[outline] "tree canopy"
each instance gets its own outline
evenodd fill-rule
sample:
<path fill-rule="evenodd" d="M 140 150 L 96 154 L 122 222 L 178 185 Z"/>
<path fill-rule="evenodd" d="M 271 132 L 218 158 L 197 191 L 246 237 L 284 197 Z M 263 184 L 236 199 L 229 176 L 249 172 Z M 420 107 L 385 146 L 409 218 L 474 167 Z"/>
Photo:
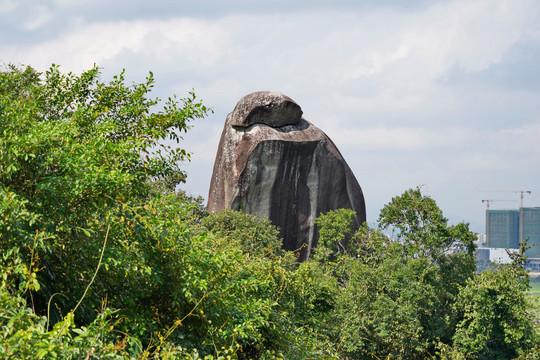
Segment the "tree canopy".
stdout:
<path fill-rule="evenodd" d="M 5 66 L 0 72 L 0 357 L 28 359 L 150 359 L 282 359 L 459 359 L 533 359 L 538 357 L 538 330 L 527 293 L 529 286 L 523 247 L 512 263 L 476 273 L 474 235 L 465 223 L 450 225 L 435 201 L 414 188 L 392 199 L 381 211 L 377 229 L 354 226 L 352 210 L 340 209 L 319 216 L 316 223 L 319 228 L 319 242 L 311 259 L 299 264 L 293 253 L 282 250 L 279 230 L 266 219 L 233 211 L 207 214 L 200 198 L 187 195 L 177 187 L 185 178 L 181 162 L 189 159 L 189 152 L 181 147 L 181 135 L 189 130 L 191 121 L 202 118 L 210 111 L 191 91 L 185 98 L 155 99 L 148 97 L 155 83 L 151 72 L 144 82 L 126 85 L 124 72 L 103 83 L 97 66 L 79 75 L 62 73 L 55 64 L 42 75 L 30 67 Z M 382 232 L 393 229 L 395 239 Z"/>

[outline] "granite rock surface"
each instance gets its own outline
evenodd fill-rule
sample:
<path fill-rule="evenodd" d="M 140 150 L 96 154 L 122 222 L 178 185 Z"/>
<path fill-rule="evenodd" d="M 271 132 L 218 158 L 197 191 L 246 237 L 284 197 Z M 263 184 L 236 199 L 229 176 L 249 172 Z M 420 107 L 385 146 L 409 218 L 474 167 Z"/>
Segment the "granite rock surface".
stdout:
<path fill-rule="evenodd" d="M 228 208 L 269 218 L 273 224 L 280 228 L 284 249 L 298 251 L 300 260 L 308 259 L 319 238 L 313 221 L 322 213 L 341 208 L 349 208 L 356 212 L 358 226 L 366 221 L 364 197 L 361 188 L 351 170 L 334 144 L 326 134 L 302 117 L 300 106 L 287 96 L 274 92 L 257 92 L 243 97 L 227 117 L 215 161 L 208 199 L 208 211 L 213 212 Z"/>

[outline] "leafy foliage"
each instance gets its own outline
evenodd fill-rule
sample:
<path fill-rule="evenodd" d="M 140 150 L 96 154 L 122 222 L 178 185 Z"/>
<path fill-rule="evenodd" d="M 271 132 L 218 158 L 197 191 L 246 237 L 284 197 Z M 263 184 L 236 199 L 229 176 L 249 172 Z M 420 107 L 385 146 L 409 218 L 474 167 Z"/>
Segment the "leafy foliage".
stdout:
<path fill-rule="evenodd" d="M 501 265 L 496 270 L 486 270 L 468 281 L 465 287 L 460 291 L 458 299 L 454 306 L 454 310 L 458 313 L 461 320 L 458 324 L 454 339 L 455 352 L 461 352 L 466 358 L 475 359 L 514 358 L 521 354 L 524 349 L 531 349 L 534 345 L 535 331 L 528 308 L 529 308 L 526 293 L 529 289 L 529 277 L 523 266 L 526 262 L 525 256 L 526 244 L 522 244 L 520 251 L 516 254 L 512 253 L 513 263 Z"/>
<path fill-rule="evenodd" d="M 188 121 L 204 116 L 209 111 L 193 94 L 182 100 L 169 99 L 161 111 L 157 111 L 159 100 L 146 97 L 153 86 L 152 74 L 141 84 L 125 85 L 123 72 L 108 83 L 100 82 L 98 67 L 78 75 L 62 74 L 55 65 L 42 75 L 30 68 L 21 69 L 11 66 L 0 72 L 0 214 L 0 247 L 11 259 L 3 265 L 2 309 L 7 325 L 2 328 L 6 353 L 28 358 L 44 356 L 62 358 L 101 357 L 223 358 L 227 357 L 244 358 L 309 357 L 320 352 L 316 337 L 287 318 L 287 308 L 279 303 L 291 289 L 289 276 L 294 266 L 291 255 L 283 257 L 277 230 L 266 221 L 239 214 L 206 215 L 200 199 L 175 192 L 176 184 L 184 178 L 179 162 L 190 157 L 185 150 L 165 144 L 180 140 L 179 133 L 189 128 Z"/>
<path fill-rule="evenodd" d="M 406 251 L 403 255 L 429 257 L 435 262 L 442 261 L 446 258 L 446 253 L 454 247 L 461 251 L 465 251 L 468 255 L 472 255 L 475 249 L 473 241 L 475 237 L 473 233 L 469 231 L 467 224 L 460 223 L 449 227 L 448 222 L 434 200 L 429 197 L 422 195 L 420 188 L 406 190 L 401 196 L 394 197 L 390 203 L 381 210 L 378 222 L 382 230 L 390 228 L 397 231 L 397 239 L 403 243 Z"/>
<path fill-rule="evenodd" d="M 319 228 L 319 234 L 318 247 L 315 251 L 316 257 L 322 262 L 333 259 L 341 255 L 349 254 L 347 250 L 351 248 L 351 238 L 355 230 L 354 222 L 355 214 L 353 210 L 349 209 L 337 209 L 337 210 L 327 212 L 316 219 L 315 223 Z"/>
<path fill-rule="evenodd" d="M 319 242 L 312 259 L 299 264 L 293 254 L 282 250 L 278 231 L 268 220 L 230 210 L 207 215 L 201 199 L 176 190 L 185 177 L 179 163 L 189 159 L 189 153 L 177 145 L 190 122 L 210 112 L 191 92 L 186 99 L 169 98 L 160 110 L 161 100 L 147 97 L 154 84 L 152 74 L 141 84 L 126 85 L 124 72 L 104 84 L 96 67 L 79 75 L 63 74 L 54 65 L 43 75 L 30 68 L 6 67 L 0 73 L 0 358 L 122 359 L 347 359 L 380 358 L 410 359 L 437 358 L 535 358 L 538 354 L 538 340 L 527 299 L 528 278 L 523 269 L 523 250 L 511 264 L 476 274 L 473 237 L 466 224 L 449 225 L 435 201 L 414 188 L 395 198 L 381 211 L 378 229 L 354 226 L 354 212 L 342 208 L 318 217 Z M 395 240 L 382 233 L 386 228 L 398 233 Z"/>
<path fill-rule="evenodd" d="M 239 242 L 239 246 L 246 252 L 254 256 L 273 256 L 282 254 L 281 247 L 282 240 L 279 237 L 279 230 L 271 224 L 269 220 L 265 218 L 259 218 L 256 216 L 226 209 L 219 212 L 213 213 L 202 219 L 203 226 L 210 231 L 225 237 L 231 241 L 235 241 Z"/>
<path fill-rule="evenodd" d="M 373 230 L 364 226 L 354 232 L 353 220 L 354 214 L 349 210 L 333 211 L 318 218 L 317 223 L 321 228 L 319 244 L 312 261 L 319 262 L 324 269 L 319 278 L 332 277 L 338 289 L 331 292 L 334 296 L 327 296 L 325 323 L 320 324 L 333 343 L 338 343 L 344 358 L 376 358 L 421 359 L 440 356 L 471 358 L 480 353 L 488 354 L 484 358 L 512 358 L 534 350 L 535 337 L 525 298 L 523 260 L 481 275 L 476 274 L 473 235 L 466 224 L 450 225 L 433 199 L 422 195 L 419 189 L 411 189 L 396 197 L 382 209 L 379 219 L 380 230 Z M 490 276 L 489 284 L 499 287 L 498 291 L 479 291 Z M 392 239 L 380 231 L 390 228 L 397 230 L 398 238 Z M 496 312 L 489 297 L 494 297 L 503 307 Z M 485 319 L 480 324 L 478 309 L 482 309 Z M 492 333 L 486 322 L 498 330 Z M 513 351 L 502 351 L 496 349 L 510 347 Z M 478 339 L 492 339 L 483 342 Z"/>

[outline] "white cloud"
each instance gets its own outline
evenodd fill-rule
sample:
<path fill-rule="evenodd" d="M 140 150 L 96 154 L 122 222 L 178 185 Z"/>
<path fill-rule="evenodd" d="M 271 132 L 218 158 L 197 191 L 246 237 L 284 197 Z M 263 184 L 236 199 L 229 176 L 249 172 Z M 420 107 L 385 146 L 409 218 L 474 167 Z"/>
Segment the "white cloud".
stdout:
<path fill-rule="evenodd" d="M 491 140 L 491 149 L 498 152 L 506 154 L 509 157 L 508 162 L 514 166 L 515 168 L 518 164 L 525 168 L 532 166 L 538 162 L 538 158 L 540 154 L 540 142 L 537 140 L 540 139 L 540 122 L 529 124 L 519 127 L 509 128 L 498 131 L 494 134 Z"/>
<path fill-rule="evenodd" d="M 353 149 L 357 151 L 415 151 L 462 147 L 468 142 L 467 130 L 459 128 L 429 128 L 395 127 L 378 127 L 356 128 L 336 127 L 326 130 L 330 137 L 337 140 L 341 146 Z"/>
<path fill-rule="evenodd" d="M 471 131 L 470 139 L 475 139 L 475 143 L 461 148 L 451 166 L 455 170 L 474 171 L 480 172 L 483 171 L 506 172 L 524 174 L 538 171 L 535 165 L 538 161 L 538 157 L 540 154 L 540 144 L 537 139 L 540 139 L 540 122 L 499 130 Z"/>
<path fill-rule="evenodd" d="M 386 107 L 409 108 L 422 104 L 422 100 L 429 96 L 438 85 L 437 81 L 447 72 L 457 66 L 468 72 L 481 71 L 500 61 L 504 53 L 520 40 L 523 33 L 529 29 L 534 13 L 529 14 L 529 1 L 511 1 L 511 7 L 509 1 L 455 1 L 436 4 L 422 13 L 398 13 L 390 9 L 376 16 L 385 21 L 377 27 L 373 27 L 372 14 L 363 14 L 357 17 L 356 25 L 343 31 L 336 37 L 342 45 L 351 46 L 348 56 L 338 57 L 332 71 L 335 81 L 345 84 L 347 89 L 354 88 L 353 83 L 371 83 L 370 92 L 357 95 L 351 92 L 339 95 L 351 98 L 343 102 L 347 109 L 361 109 Z"/>
<path fill-rule="evenodd" d="M 15 0 L 0 0 L 0 14 L 7 14 L 13 12 L 17 7 L 17 1 Z"/>
<path fill-rule="evenodd" d="M 122 5 L 109 6 L 104 0 L 84 3 L 84 11 L 72 0 L 55 0 L 49 9 L 35 10 L 39 15 L 27 27 L 41 33 L 44 40 L 27 39 L 0 46 L 3 62 L 22 63 L 44 69 L 53 62 L 61 65 L 64 71 L 82 71 L 96 63 L 107 68 L 126 68 L 131 77 L 145 76 L 148 69 L 158 73 L 156 91 L 167 96 L 174 92 L 183 94 L 192 87 L 217 113 L 199 122 L 186 137 L 185 147 L 195 153 L 193 167 L 198 173 L 189 176 L 197 181 L 187 186 L 193 194 L 206 194 L 217 143 L 226 115 L 243 95 L 258 90 L 277 90 L 289 95 L 300 104 L 307 119 L 326 132 L 332 138 L 352 167 L 370 175 L 364 181 L 372 196 L 371 204 L 382 204 L 389 200 L 379 198 L 377 187 L 392 189 L 428 183 L 436 198 L 448 184 L 461 191 L 477 184 L 487 187 L 507 187 L 518 179 L 533 182 L 540 178 L 540 169 L 532 164 L 540 155 L 538 114 L 540 110 L 540 95 L 533 86 L 519 92 L 512 88 L 494 87 L 483 81 L 516 43 L 540 43 L 540 8 L 536 0 L 462 0 L 442 1 L 404 11 L 404 7 L 337 8 L 321 10 L 321 2 L 301 10 L 234 12 L 221 8 L 206 18 L 203 11 L 181 11 L 181 5 L 166 13 L 137 13 L 137 8 L 148 9 L 136 0 L 129 14 L 100 12 L 121 11 Z M 483 74 L 473 86 L 465 81 L 458 84 L 442 81 L 455 68 L 463 78 L 479 71 Z M 21 16 L 21 25 L 30 18 L 15 1 L 0 1 L 0 14 L 14 11 Z"/>
<path fill-rule="evenodd" d="M 33 6 L 26 10 L 29 14 L 26 20 L 22 24 L 22 28 L 28 31 L 37 29 L 45 25 L 51 21 L 53 17 L 53 15 L 49 7 L 45 5 L 36 5 L 38 6 Z"/>
<path fill-rule="evenodd" d="M 225 48 L 227 41 L 227 31 L 218 24 L 197 20 L 180 18 L 167 21 L 139 21 L 89 24 L 80 26 L 73 31 L 55 39 L 26 47 L 22 46 L 12 47 L 7 51 L 7 56 L 16 59 L 14 62 L 29 62 L 21 59 L 31 59 L 31 63 L 37 67 L 46 67 L 54 62 L 62 64 L 69 70 L 79 71 L 89 68 L 95 63 L 100 64 L 113 59 L 126 51 L 143 56 L 147 56 L 157 63 L 162 62 L 166 63 L 177 62 L 191 67 L 211 65 L 220 57 Z"/>
<path fill-rule="evenodd" d="M 349 82 L 365 82 L 371 84 L 373 93 L 357 103 L 364 109 L 371 101 L 374 106 L 398 104 L 404 101 L 403 106 L 414 106 L 433 86 L 433 82 L 457 63 L 469 71 L 479 71 L 500 60 L 502 54 L 518 39 L 520 32 L 520 17 L 526 16 L 523 1 L 513 1 L 511 8 L 503 9 L 507 1 L 457 1 L 435 5 L 422 12 L 400 12 L 391 9 L 357 13 L 335 12 L 309 12 L 302 15 L 234 15 L 210 21 L 177 17 L 166 20 L 140 20 L 109 23 L 92 23 L 77 27 L 69 33 L 35 47 L 16 49 L 16 55 L 20 58 L 40 59 L 61 58 L 61 63 L 85 64 L 101 63 L 127 51 L 146 56 L 160 64 L 176 61 L 181 66 L 192 68 L 217 65 L 238 81 L 281 84 L 285 82 L 295 82 L 299 88 L 315 85 L 321 87 L 340 86 Z M 42 18 L 30 26 L 38 26 L 47 21 L 47 11 L 41 6 Z"/>
<path fill-rule="evenodd" d="M 496 154 L 488 152 L 476 151 L 471 152 L 464 152 L 460 153 L 457 159 L 458 161 L 454 163 L 454 168 L 461 168 L 468 171 L 491 171 L 495 170 L 500 171 L 508 170 L 508 164 L 501 158 L 500 154 Z"/>

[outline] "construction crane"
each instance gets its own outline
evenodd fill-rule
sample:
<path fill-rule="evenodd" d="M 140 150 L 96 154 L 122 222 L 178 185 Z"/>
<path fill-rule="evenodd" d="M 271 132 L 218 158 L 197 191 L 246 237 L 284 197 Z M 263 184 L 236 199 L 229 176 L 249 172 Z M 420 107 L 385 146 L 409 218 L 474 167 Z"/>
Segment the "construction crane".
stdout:
<path fill-rule="evenodd" d="M 481 201 L 483 202 L 481 203 L 486 203 L 487 208 L 486 215 L 486 247 L 490 248 L 489 243 L 489 213 L 490 203 L 495 202 L 515 202 L 512 200 L 490 199 L 486 199 Z"/>
<path fill-rule="evenodd" d="M 521 202 L 520 209 L 520 213 L 519 232 L 519 243 L 520 247 L 523 241 L 523 202 L 524 194 L 531 194 L 531 190 L 499 190 L 497 191 L 482 191 L 485 192 L 503 192 L 520 193 Z"/>

